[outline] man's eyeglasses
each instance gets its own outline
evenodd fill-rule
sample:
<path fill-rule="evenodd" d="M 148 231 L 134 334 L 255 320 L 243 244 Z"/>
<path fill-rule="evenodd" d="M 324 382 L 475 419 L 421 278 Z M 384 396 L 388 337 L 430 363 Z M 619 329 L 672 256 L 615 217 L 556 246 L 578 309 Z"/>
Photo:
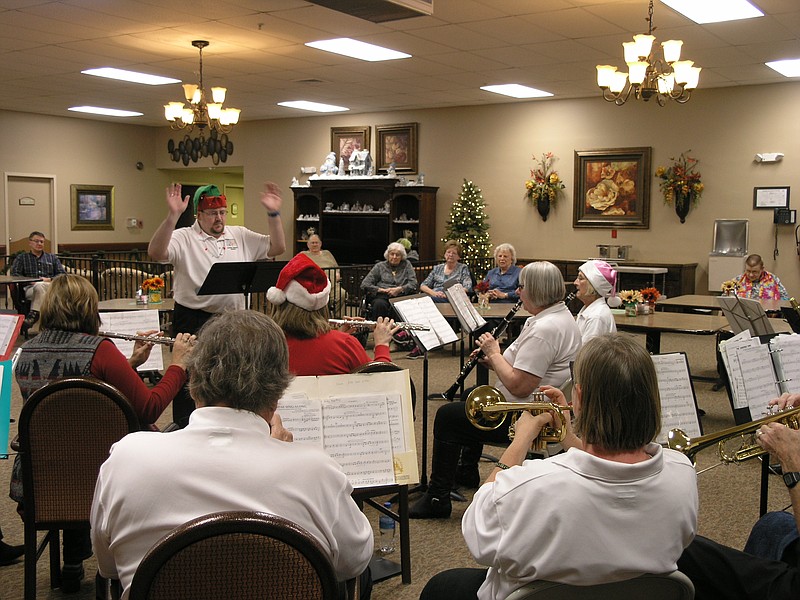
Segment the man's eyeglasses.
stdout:
<path fill-rule="evenodd" d="M 228 210 L 204 210 L 200 212 L 202 212 L 206 215 L 212 217 L 224 217 L 228 214 Z"/>
<path fill-rule="evenodd" d="M 31 239 L 29 241 L 35 244 L 44 244 L 45 240 L 41 239 Z"/>

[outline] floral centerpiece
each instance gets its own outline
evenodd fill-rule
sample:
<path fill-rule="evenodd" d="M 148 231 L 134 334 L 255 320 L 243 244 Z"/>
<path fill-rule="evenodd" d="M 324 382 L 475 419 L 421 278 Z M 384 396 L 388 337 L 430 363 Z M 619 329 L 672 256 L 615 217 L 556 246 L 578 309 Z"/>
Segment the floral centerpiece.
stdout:
<path fill-rule="evenodd" d="M 643 302 L 647 306 L 645 312 L 653 312 L 655 309 L 655 303 L 662 294 L 654 287 L 650 287 L 639 290 L 639 294 L 641 295 Z"/>
<path fill-rule="evenodd" d="M 485 280 L 482 280 L 475 285 L 474 288 L 477 294 L 478 298 L 478 310 L 488 310 L 489 306 L 489 297 L 488 292 L 490 288 L 489 282 Z"/>
<path fill-rule="evenodd" d="M 696 169 L 699 161 L 688 154 L 690 150 L 680 154 L 678 158 L 671 157 L 672 164 L 667 167 L 659 166 L 656 171 L 655 175 L 662 180 L 659 184 L 665 203 L 669 204 L 675 201 L 675 210 L 683 224 L 690 207 L 690 202 L 696 204 L 704 189 L 704 185 L 701 181 L 701 175 Z"/>
<path fill-rule="evenodd" d="M 731 279 L 722 282 L 721 289 L 722 295 L 727 296 L 735 296 L 738 288 L 738 281 L 735 279 Z"/>
<path fill-rule="evenodd" d="M 625 307 L 625 314 L 628 316 L 635 316 L 637 311 L 637 305 L 644 301 L 640 291 L 636 290 L 623 290 L 618 293 L 618 296 L 624 305 Z"/>
<path fill-rule="evenodd" d="M 142 290 L 148 294 L 148 299 L 150 303 L 161 303 L 163 299 L 162 295 L 165 284 L 164 280 L 160 277 L 156 276 L 151 278 L 145 279 L 142 284 Z"/>
<path fill-rule="evenodd" d="M 549 152 L 542 155 L 541 161 L 534 158 L 536 167 L 530 171 L 531 178 L 525 182 L 526 192 L 526 198 L 534 204 L 545 222 L 551 206 L 555 203 L 565 186 L 557 172 L 552 168 L 552 164 L 556 158 L 553 153 Z"/>

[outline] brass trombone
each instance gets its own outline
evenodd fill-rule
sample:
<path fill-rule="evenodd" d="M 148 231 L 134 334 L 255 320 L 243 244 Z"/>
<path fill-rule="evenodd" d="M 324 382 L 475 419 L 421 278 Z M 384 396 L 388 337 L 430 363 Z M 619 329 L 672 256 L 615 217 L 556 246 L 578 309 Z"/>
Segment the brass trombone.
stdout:
<path fill-rule="evenodd" d="M 800 407 L 774 413 L 758 420 L 695 438 L 691 438 L 680 429 L 671 429 L 668 434 L 668 446 L 685 454 L 694 465 L 697 453 L 717 443 L 718 447 L 718 458 L 721 463 L 737 463 L 769 453 L 756 443 L 756 434 L 760 427 L 766 423 L 779 422 L 795 430 L 800 429 Z M 737 449 L 729 450 L 727 446 L 730 441 L 738 438 L 742 439 L 740 445 Z"/>
<path fill-rule="evenodd" d="M 571 406 L 564 406 L 551 402 L 543 392 L 535 392 L 531 395 L 537 402 L 507 402 L 500 391 L 490 385 L 482 385 L 475 388 L 467 397 L 465 403 L 466 416 L 472 425 L 481 430 L 488 431 L 497 429 L 502 425 L 509 413 L 513 413 L 509 434 L 509 439 L 514 439 L 514 426 L 519 415 L 523 411 L 528 411 L 535 415 L 547 411 L 552 412 L 560 418 L 560 427 L 545 426 L 533 443 L 531 450 L 543 450 L 547 443 L 557 443 L 563 441 L 567 433 L 567 421 L 563 411 L 571 410 Z"/>

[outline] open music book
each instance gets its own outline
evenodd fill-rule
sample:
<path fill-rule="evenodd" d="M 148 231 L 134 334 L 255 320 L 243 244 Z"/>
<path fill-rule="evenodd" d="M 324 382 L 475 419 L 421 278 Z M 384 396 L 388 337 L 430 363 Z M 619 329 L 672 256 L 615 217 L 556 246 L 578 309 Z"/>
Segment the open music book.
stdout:
<path fill-rule="evenodd" d="M 794 393 L 800 392 L 800 335 L 795 334 L 774 336 L 766 343 L 746 330 L 727 340 L 720 342 L 720 350 L 729 379 L 733 406 L 734 410 L 748 408 L 751 419 L 760 418 L 767 410 L 768 402 L 785 392 Z"/>
<path fill-rule="evenodd" d="M 436 306 L 430 296 L 423 294 L 406 299 L 390 300 L 394 308 L 405 322 L 427 325 L 430 329 L 426 331 L 411 330 L 410 332 L 424 348 L 426 352 L 452 342 L 458 341 L 458 336 Z"/>
<path fill-rule="evenodd" d="M 0 459 L 8 459 L 9 430 L 11 419 L 11 403 L 13 370 L 12 355 L 24 316 L 17 314 L 1 314 L 0 319 Z"/>
<path fill-rule="evenodd" d="M 109 312 L 101 312 L 100 315 L 102 331 L 135 335 L 139 332 L 155 330 L 160 331 L 159 315 L 157 310 L 135 310 L 133 311 Z M 161 345 L 156 345 L 152 350 L 148 360 L 137 368 L 138 372 L 159 371 L 164 370 L 164 365 Z M 110 338 L 125 357 L 130 357 L 135 343 L 134 341 Z"/>
<path fill-rule="evenodd" d="M 444 283 L 443 288 L 449 302 L 460 323 L 463 330 L 470 334 L 486 324 L 485 320 L 476 309 L 471 302 L 462 284 L 455 279 Z"/>
<path fill-rule="evenodd" d="M 696 397 L 692 383 L 687 357 L 684 352 L 655 355 L 651 356 L 656 370 L 661 406 L 661 432 L 655 441 L 664 446 L 667 442 L 667 435 L 670 429 L 679 428 L 691 437 L 703 435 L 697 412 Z"/>
<path fill-rule="evenodd" d="M 413 484 L 419 481 L 411 399 L 411 391 L 408 370 L 392 372 L 365 374 L 354 374 L 295 378 L 277 406 L 284 426 L 293 433 L 295 443 L 308 443 L 320 446 L 341 465 L 354 488 L 359 488 L 394 484 Z"/>

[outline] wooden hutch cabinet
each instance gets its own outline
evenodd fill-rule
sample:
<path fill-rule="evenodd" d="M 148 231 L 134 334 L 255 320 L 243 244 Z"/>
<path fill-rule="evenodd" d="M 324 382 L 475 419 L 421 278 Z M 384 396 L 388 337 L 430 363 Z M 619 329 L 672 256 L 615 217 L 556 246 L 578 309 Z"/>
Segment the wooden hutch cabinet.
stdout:
<path fill-rule="evenodd" d="M 369 264 L 382 259 L 388 243 L 404 236 L 404 232 L 409 231 L 413 246 L 419 254 L 420 260 L 436 260 L 438 253 L 435 231 L 436 197 L 438 187 L 424 186 L 396 186 L 396 179 L 383 178 L 371 179 L 332 178 L 310 180 L 307 187 L 292 187 L 295 202 L 294 253 L 307 249 L 306 240 L 311 229 L 322 237 L 324 248 L 330 251 L 340 264 Z"/>

